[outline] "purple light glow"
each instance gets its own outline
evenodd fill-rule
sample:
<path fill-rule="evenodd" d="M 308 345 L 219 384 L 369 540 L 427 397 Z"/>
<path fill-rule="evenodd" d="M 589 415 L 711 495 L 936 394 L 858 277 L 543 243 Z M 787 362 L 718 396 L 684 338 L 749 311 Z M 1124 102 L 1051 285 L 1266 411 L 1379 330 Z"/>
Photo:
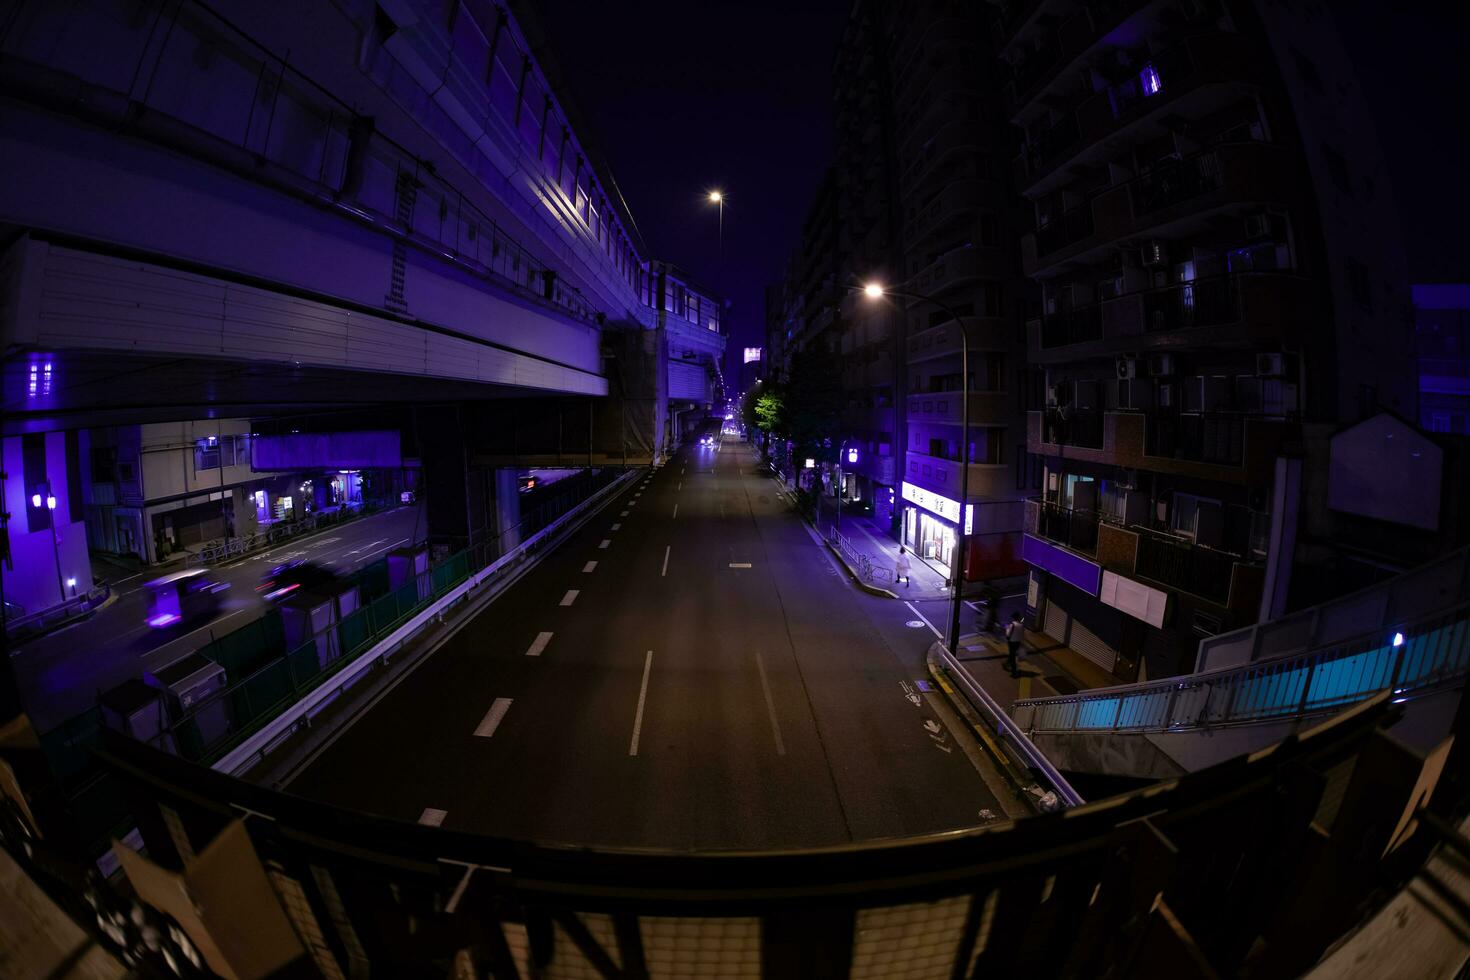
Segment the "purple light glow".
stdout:
<path fill-rule="evenodd" d="M 155 628 L 163 628 L 181 619 L 178 615 L 167 613 L 163 613 L 151 617 L 147 620 L 148 626 Z"/>
<path fill-rule="evenodd" d="M 1161 79 L 1152 64 L 1146 64 L 1139 75 L 1143 93 L 1145 97 L 1151 96 L 1160 92 L 1162 87 Z"/>

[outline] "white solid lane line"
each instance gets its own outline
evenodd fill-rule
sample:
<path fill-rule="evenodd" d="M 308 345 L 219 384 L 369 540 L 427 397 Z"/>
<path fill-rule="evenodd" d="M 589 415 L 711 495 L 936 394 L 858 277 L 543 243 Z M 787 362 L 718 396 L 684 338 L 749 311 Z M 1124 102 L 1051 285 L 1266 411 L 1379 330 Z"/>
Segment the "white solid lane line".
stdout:
<path fill-rule="evenodd" d="M 494 702 L 484 718 L 474 731 L 474 736 L 487 738 L 492 736 L 504 717 L 512 703 L 512 698 L 497 698 Z"/>
<path fill-rule="evenodd" d="M 580 590 L 568 590 L 558 605 L 565 607 L 573 604 L 579 594 Z"/>
<path fill-rule="evenodd" d="M 629 751 L 629 756 L 636 756 L 638 752 L 638 747 L 641 730 L 641 723 L 645 704 L 653 651 L 647 651 L 635 716 L 634 724 L 631 737 Z"/>
<path fill-rule="evenodd" d="M 586 573 L 590 573 L 594 571 L 597 565 L 597 561 L 593 560 L 594 561 L 589 561 L 584 565 L 583 572 Z"/>
<path fill-rule="evenodd" d="M 553 636 L 553 632 L 547 631 L 539 632 L 536 638 L 526 652 L 526 655 L 534 657 L 540 656 L 547 646 Z"/>
<path fill-rule="evenodd" d="M 442 825 L 444 819 L 447 815 L 447 811 L 430 807 L 424 809 L 418 821 L 421 824 L 437 827 Z"/>
<path fill-rule="evenodd" d="M 662 567 L 661 576 L 666 576 L 671 546 L 666 546 L 666 549 Z"/>
<path fill-rule="evenodd" d="M 905 605 L 921 620 L 930 628 L 937 637 L 943 639 L 942 633 L 910 602 L 905 599 Z"/>
<path fill-rule="evenodd" d="M 755 656 L 764 695 L 773 732 L 777 753 L 784 756 L 785 752 L 784 744 L 779 724 L 777 718 L 764 664 L 758 649 Z"/>
<path fill-rule="evenodd" d="M 600 543 L 598 547 L 600 550 L 604 550 L 610 547 L 611 539 L 603 539 Z"/>

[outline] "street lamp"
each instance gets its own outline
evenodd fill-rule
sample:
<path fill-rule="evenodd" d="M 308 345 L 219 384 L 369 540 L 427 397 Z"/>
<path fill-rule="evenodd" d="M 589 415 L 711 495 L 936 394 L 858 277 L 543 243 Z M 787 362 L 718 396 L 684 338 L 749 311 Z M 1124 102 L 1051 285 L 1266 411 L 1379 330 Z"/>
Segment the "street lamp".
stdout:
<path fill-rule="evenodd" d="M 53 542 L 53 555 L 56 571 L 60 601 L 64 603 L 66 599 L 66 587 L 63 582 L 63 578 L 59 555 L 59 540 L 57 534 L 55 522 L 56 518 L 55 511 L 57 504 L 57 498 L 52 494 L 49 483 L 37 487 L 31 498 L 32 507 L 39 509 L 44 505 L 48 511 L 48 521 Z"/>
<path fill-rule="evenodd" d="M 962 386 L 961 490 L 955 551 L 952 560 L 953 596 L 948 635 L 948 645 L 952 654 L 957 653 L 965 549 L 968 545 L 966 528 L 970 505 L 968 499 L 969 453 L 969 424 L 968 401 L 969 384 L 967 332 L 963 320 L 951 307 L 936 298 L 924 294 L 886 287 L 876 282 L 869 282 L 861 288 L 866 298 L 875 300 L 887 295 L 917 300 L 935 305 L 956 322 L 962 346 L 961 380 Z"/>
<path fill-rule="evenodd" d="M 713 190 L 708 195 L 709 202 L 717 205 L 719 212 L 719 256 L 722 262 L 723 254 L 723 204 L 724 196 L 722 192 L 718 190 Z"/>

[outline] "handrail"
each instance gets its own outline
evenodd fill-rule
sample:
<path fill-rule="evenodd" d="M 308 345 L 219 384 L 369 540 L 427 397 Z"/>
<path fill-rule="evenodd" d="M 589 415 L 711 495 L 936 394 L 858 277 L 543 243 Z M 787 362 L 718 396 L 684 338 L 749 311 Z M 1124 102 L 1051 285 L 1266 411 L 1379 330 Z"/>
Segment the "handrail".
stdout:
<path fill-rule="evenodd" d="M 1008 745 L 1028 767 L 1042 774 L 1065 805 L 1070 807 L 1082 805 L 1085 801 L 1049 759 L 1033 743 L 1026 732 L 1009 716 L 995 699 L 979 685 L 943 643 L 936 643 L 940 660 L 949 674 L 961 687 L 973 705 L 984 714 L 1003 744 Z"/>
<path fill-rule="evenodd" d="M 1470 669 L 1470 602 L 1463 602 L 1438 614 L 1402 624 L 1390 634 L 1379 628 L 1312 650 L 1191 675 L 1090 690 L 1072 695 L 1016 700 L 1010 715 L 1030 733 L 1088 731 L 1141 732 L 1181 731 L 1282 720 L 1333 711 L 1389 688 L 1399 701 L 1420 696 L 1464 680 Z"/>

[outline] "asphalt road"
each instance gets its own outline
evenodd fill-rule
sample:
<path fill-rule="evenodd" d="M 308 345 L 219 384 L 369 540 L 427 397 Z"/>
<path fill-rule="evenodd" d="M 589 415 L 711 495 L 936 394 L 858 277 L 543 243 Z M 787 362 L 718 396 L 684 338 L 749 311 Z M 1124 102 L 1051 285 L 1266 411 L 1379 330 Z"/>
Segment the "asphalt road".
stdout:
<path fill-rule="evenodd" d="M 162 667 L 210 641 L 212 635 L 222 635 L 262 616 L 269 608 L 253 591 L 262 574 L 275 564 L 297 558 L 310 559 L 345 574 L 379 559 L 388 550 L 424 538 L 426 526 L 412 505 L 352 521 L 209 570 L 212 577 L 231 586 L 219 615 L 206 622 L 191 622 L 178 629 L 154 630 L 145 623 L 151 597 L 145 583 L 165 573 L 151 569 L 113 585 L 113 599 L 92 617 L 24 644 L 11 653 L 11 662 L 28 714 L 38 731 L 44 732 L 94 705 L 98 693 L 150 669 Z"/>
<path fill-rule="evenodd" d="M 289 784 L 290 791 L 345 806 L 494 835 L 552 842 L 689 849 L 797 847 L 939 831 L 981 824 L 980 809 L 998 808 L 973 768 L 917 690 L 926 650 L 943 609 L 865 595 L 854 587 L 763 475 L 749 446 L 731 442 L 719 450 L 692 447 L 615 501 L 456 634 L 324 748 Z"/>

